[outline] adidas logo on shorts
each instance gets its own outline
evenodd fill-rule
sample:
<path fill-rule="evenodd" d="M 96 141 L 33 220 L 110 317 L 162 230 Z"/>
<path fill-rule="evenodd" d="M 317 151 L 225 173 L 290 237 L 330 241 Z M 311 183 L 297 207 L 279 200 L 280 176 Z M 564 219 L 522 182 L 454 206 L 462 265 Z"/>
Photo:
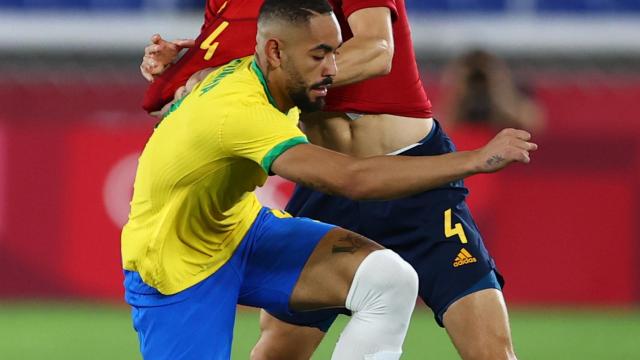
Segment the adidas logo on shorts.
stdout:
<path fill-rule="evenodd" d="M 462 248 L 457 256 L 454 261 L 453 264 L 454 267 L 458 267 L 466 264 L 473 263 L 477 262 L 477 259 L 470 254 L 466 249 Z"/>

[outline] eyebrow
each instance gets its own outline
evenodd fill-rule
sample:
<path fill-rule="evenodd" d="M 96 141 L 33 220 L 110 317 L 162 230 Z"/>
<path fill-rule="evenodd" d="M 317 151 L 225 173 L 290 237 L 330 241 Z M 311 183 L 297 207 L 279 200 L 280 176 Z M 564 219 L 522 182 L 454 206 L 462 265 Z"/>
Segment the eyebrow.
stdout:
<path fill-rule="evenodd" d="M 341 47 L 343 43 L 339 43 L 341 44 L 336 48 L 335 49 L 331 46 L 326 44 L 321 44 L 310 50 L 310 51 L 321 50 L 325 51 L 326 52 L 332 52 Z"/>

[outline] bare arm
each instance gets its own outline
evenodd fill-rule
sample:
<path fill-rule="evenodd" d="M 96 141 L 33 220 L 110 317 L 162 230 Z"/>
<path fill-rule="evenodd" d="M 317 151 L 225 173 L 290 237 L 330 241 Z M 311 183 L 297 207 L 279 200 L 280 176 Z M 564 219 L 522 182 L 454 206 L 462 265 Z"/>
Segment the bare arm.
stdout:
<path fill-rule="evenodd" d="M 529 163 L 529 151 L 537 150 L 537 145 L 529 142 L 530 134 L 525 131 L 506 128 L 484 147 L 478 150 L 453 153 L 437 156 L 406 157 L 402 156 L 379 156 L 359 159 L 309 144 L 299 145 L 291 148 L 277 158 L 274 162 L 271 169 L 274 173 L 297 183 L 325 192 L 358 200 L 371 199 L 388 199 L 402 197 L 432 189 L 452 181 L 467 177 L 474 174 L 494 172 L 502 169 L 512 162 Z"/>
<path fill-rule="evenodd" d="M 384 7 L 360 9 L 349 16 L 348 21 L 353 37 L 344 43 L 338 51 L 337 61 L 338 73 L 334 80 L 334 87 L 358 82 L 373 77 L 385 75 L 390 72 L 394 49 L 394 44 L 390 10 Z"/>

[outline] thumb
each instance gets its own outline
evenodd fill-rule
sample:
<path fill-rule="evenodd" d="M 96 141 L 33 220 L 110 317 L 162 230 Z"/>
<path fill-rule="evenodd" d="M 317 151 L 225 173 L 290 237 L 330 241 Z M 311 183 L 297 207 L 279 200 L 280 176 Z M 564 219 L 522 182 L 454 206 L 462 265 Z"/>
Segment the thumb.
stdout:
<path fill-rule="evenodd" d="M 163 40 L 161 36 L 162 35 L 155 33 L 157 34 L 152 35 L 151 39 L 151 43 L 156 44 Z"/>
<path fill-rule="evenodd" d="M 175 46 L 173 42 L 170 42 L 161 37 L 162 36 L 158 34 L 154 34 L 151 39 L 152 43 L 157 45 L 164 46 Z"/>
<path fill-rule="evenodd" d="M 172 42 L 182 48 L 191 48 L 195 46 L 195 39 L 179 39 Z"/>

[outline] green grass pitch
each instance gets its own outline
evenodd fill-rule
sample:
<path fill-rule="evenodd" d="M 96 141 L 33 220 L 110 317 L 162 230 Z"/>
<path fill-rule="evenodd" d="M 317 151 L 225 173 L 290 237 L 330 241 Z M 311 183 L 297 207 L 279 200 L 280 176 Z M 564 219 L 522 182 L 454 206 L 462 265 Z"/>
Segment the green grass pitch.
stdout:
<path fill-rule="evenodd" d="M 99 360 L 140 359 L 136 336 L 130 324 L 129 313 L 125 306 L 79 303 L 5 303 L 0 303 L 0 359 L 6 360 L 55 359 L 88 359 Z M 640 310 L 573 310 L 556 308 L 535 310 L 517 309 L 511 311 L 512 329 L 516 350 L 520 359 L 579 359 L 584 360 L 595 359 L 640 360 Z M 436 326 L 429 311 L 419 308 L 414 315 L 411 327 L 405 343 L 403 359 L 411 360 L 426 359 L 454 359 L 458 358 L 444 331 Z M 251 310 L 238 311 L 233 347 L 233 359 L 247 359 L 250 350 L 258 335 L 258 313 Z M 346 322 L 346 318 L 341 318 L 332 328 L 313 359 L 328 359 L 339 332 Z"/>

